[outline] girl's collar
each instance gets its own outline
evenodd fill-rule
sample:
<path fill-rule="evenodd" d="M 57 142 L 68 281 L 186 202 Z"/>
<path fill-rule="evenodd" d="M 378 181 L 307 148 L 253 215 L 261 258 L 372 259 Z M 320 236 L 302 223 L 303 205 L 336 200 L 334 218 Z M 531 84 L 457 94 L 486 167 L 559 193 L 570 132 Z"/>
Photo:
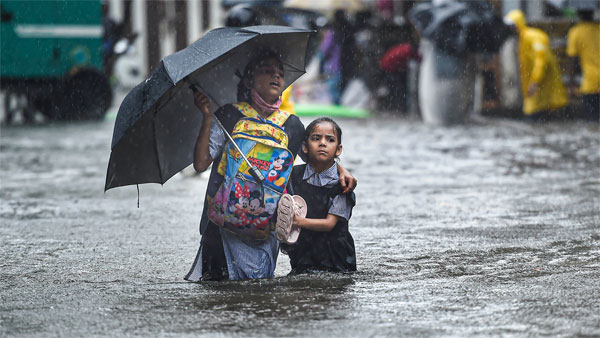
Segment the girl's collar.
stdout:
<path fill-rule="evenodd" d="M 305 170 L 303 176 L 303 180 L 306 180 L 313 176 L 318 176 L 320 181 L 325 185 L 331 182 L 339 179 L 339 175 L 337 169 L 337 162 L 334 162 L 330 167 L 318 173 L 308 162 L 306 165 Z"/>

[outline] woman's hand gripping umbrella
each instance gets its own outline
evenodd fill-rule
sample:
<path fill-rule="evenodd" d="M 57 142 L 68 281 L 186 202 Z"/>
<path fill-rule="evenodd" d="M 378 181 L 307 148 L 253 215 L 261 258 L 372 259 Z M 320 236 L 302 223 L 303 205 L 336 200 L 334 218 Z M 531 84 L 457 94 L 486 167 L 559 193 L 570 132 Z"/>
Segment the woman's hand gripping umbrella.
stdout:
<path fill-rule="evenodd" d="M 210 108 L 210 100 L 201 92 L 200 92 L 196 86 L 192 84 L 190 88 L 194 93 L 194 103 L 201 111 L 205 120 L 210 121 L 213 117 L 217 123 L 232 144 L 236 149 L 242 158 L 247 164 L 250 169 L 249 171 L 253 178 L 258 182 L 262 182 L 266 179 L 264 177 L 255 165 L 250 162 L 225 128 L 221 123 L 217 117 L 212 115 Z M 201 172 L 207 169 L 214 160 L 207 154 L 203 154 L 203 156 L 197 161 L 194 164 L 196 171 Z M 202 130 L 201 132 L 209 133 L 209 130 Z M 209 126 L 209 123 L 204 125 Z"/>

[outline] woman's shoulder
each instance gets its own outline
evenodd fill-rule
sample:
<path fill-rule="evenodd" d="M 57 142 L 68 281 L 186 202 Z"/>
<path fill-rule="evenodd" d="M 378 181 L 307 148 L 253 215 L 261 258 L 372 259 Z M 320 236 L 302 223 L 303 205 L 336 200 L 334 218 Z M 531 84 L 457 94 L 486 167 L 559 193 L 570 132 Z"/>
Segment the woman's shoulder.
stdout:
<path fill-rule="evenodd" d="M 304 125 L 296 115 L 290 115 L 286 121 L 283 125 L 285 131 L 289 138 L 288 147 L 294 156 L 298 155 L 298 152 L 301 152 L 301 146 L 305 130 Z M 300 157 L 305 161 L 304 155 L 301 154 Z"/>
<path fill-rule="evenodd" d="M 287 119 L 283 126 L 284 129 L 290 138 L 295 140 L 295 143 L 298 143 L 298 148 L 300 145 L 305 131 L 305 127 L 297 115 L 290 115 Z"/>
<path fill-rule="evenodd" d="M 237 108 L 232 104 L 228 104 L 221 106 L 215 113 L 215 114 L 222 122 L 225 120 L 236 119 L 236 120 L 240 118 L 241 114 Z"/>
<path fill-rule="evenodd" d="M 285 123 L 284 122 L 284 126 L 288 128 L 301 129 L 303 134 L 304 130 L 304 126 L 300 119 L 297 115 L 293 114 L 291 114 L 287 119 Z"/>
<path fill-rule="evenodd" d="M 227 104 L 220 107 L 215 113 L 215 115 L 218 119 L 221 122 L 228 132 L 232 131 L 234 126 L 241 118 L 243 116 L 241 112 L 231 104 Z"/>

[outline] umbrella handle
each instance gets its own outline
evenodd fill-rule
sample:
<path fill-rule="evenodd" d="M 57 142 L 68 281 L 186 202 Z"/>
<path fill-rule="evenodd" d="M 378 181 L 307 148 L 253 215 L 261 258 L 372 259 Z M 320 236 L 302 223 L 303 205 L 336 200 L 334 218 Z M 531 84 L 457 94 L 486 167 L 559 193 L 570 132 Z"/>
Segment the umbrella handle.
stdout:
<path fill-rule="evenodd" d="M 262 183 L 265 179 L 261 172 L 259 170 L 256 166 L 251 166 L 249 170 L 250 173 L 253 178 L 258 182 L 262 184 Z"/>
<path fill-rule="evenodd" d="M 226 129 L 222 124 L 218 118 L 212 113 L 211 113 L 219 126 L 225 134 L 241 156 L 248 166 L 250 175 L 254 178 L 256 182 L 260 184 L 262 192 L 262 203 L 264 206 L 264 200 L 265 196 L 264 191 L 264 184 L 265 178 L 257 167 L 250 162 L 233 139 Z M 192 83 L 189 87 L 194 93 L 199 91 L 199 87 Z"/>
<path fill-rule="evenodd" d="M 250 162 L 242 151 L 237 144 L 230 135 L 217 117 L 213 113 L 213 117 L 217 122 L 217 123 L 229 140 L 234 146 L 243 159 L 249 167 L 249 171 L 251 175 L 257 182 L 262 183 L 265 179 L 257 167 Z"/>

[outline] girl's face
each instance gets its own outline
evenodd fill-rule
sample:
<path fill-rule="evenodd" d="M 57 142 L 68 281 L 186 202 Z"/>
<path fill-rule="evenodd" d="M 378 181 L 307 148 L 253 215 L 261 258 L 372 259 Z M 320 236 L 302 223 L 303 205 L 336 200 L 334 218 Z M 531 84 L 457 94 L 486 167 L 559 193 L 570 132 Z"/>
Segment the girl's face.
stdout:
<path fill-rule="evenodd" d="M 284 76 L 284 72 L 278 60 L 270 58 L 259 63 L 258 66 L 254 72 L 253 83 L 253 87 L 263 99 L 269 103 L 275 103 L 282 94 L 285 83 Z"/>
<path fill-rule="evenodd" d="M 341 154 L 342 150 L 342 146 L 339 142 L 333 125 L 328 122 L 323 122 L 318 124 L 317 124 L 310 134 L 307 141 L 302 146 L 303 151 L 308 154 L 309 162 L 315 168 L 315 164 L 319 164 L 331 166 L 335 158 Z"/>

